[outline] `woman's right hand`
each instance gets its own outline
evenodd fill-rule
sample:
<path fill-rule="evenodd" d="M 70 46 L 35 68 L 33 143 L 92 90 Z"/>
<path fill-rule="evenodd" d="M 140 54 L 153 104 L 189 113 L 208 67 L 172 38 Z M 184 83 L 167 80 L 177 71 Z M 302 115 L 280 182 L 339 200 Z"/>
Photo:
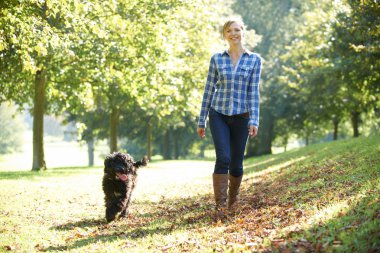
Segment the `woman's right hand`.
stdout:
<path fill-rule="evenodd" d="M 198 126 L 197 131 L 197 133 L 199 137 L 203 139 L 204 137 L 205 139 L 205 128 L 199 128 Z"/>

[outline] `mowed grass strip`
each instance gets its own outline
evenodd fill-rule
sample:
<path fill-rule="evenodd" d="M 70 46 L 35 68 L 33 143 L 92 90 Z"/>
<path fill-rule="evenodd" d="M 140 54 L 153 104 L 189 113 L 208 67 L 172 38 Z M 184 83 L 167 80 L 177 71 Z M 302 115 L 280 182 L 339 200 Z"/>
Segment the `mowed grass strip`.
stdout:
<path fill-rule="evenodd" d="M 168 161 L 152 163 L 146 168 L 140 170 L 138 185 L 134 197 L 129 218 L 110 223 L 105 223 L 103 197 L 101 188 L 102 168 L 58 168 L 39 173 L 16 171 L 0 171 L 0 251 L 31 252 L 177 252 L 242 252 L 246 251 L 271 252 L 380 252 L 380 136 L 373 136 L 313 145 L 279 154 L 245 160 L 246 169 L 241 192 L 241 210 L 224 223 L 217 223 L 212 220 L 213 199 L 211 180 L 213 162 L 191 161 Z"/>

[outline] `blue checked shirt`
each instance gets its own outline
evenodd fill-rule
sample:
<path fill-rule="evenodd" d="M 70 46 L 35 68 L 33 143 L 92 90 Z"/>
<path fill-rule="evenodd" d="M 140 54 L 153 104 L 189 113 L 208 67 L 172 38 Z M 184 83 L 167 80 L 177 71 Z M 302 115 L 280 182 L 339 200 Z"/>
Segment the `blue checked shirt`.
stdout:
<path fill-rule="evenodd" d="M 215 54 L 211 57 L 209 70 L 203 97 L 200 115 L 198 123 L 198 127 L 202 128 L 206 128 L 206 121 L 210 107 L 222 114 L 230 116 L 249 112 L 249 121 L 248 125 L 259 126 L 259 102 L 260 98 L 259 91 L 259 85 L 261 70 L 261 59 L 258 54 L 245 50 L 234 69 L 231 59 L 227 51 Z"/>

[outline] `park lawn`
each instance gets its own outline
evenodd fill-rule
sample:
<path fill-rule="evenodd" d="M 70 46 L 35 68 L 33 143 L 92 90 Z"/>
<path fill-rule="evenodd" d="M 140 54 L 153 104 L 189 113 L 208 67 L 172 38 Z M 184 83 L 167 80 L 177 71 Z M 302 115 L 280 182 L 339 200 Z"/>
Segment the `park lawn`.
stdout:
<path fill-rule="evenodd" d="M 101 189 L 102 168 L 57 168 L 39 173 L 24 171 L 0 171 L 0 251 L 29 252 L 176 252 L 343 252 L 380 252 L 380 135 L 313 145 L 279 154 L 247 159 L 245 163 L 245 176 L 242 184 L 240 213 L 234 214 L 225 224 L 211 220 L 213 199 L 211 181 L 213 163 L 205 161 L 169 161 L 155 162 L 140 170 L 139 179 L 129 218 L 106 224 L 104 217 L 103 195 Z"/>

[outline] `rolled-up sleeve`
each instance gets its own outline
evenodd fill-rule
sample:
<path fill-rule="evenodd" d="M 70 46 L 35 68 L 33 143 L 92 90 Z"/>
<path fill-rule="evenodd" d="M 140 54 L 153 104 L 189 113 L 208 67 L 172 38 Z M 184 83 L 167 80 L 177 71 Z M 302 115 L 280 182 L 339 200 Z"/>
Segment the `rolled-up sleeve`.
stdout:
<path fill-rule="evenodd" d="M 218 78 L 218 73 L 215 61 L 215 57 L 213 56 L 210 61 L 209 69 L 206 83 L 203 96 L 199 118 L 198 125 L 199 128 L 205 128 L 206 126 L 206 121 L 209 111 L 210 107 L 214 94 L 215 90 L 215 86 L 217 82 Z"/>
<path fill-rule="evenodd" d="M 261 59 L 258 55 L 253 69 L 252 74 L 249 81 L 247 98 L 248 102 L 249 112 L 250 117 L 248 125 L 253 126 L 251 125 L 258 127 L 259 125 L 259 118 L 260 100 L 259 85 L 260 81 L 261 69 Z"/>

